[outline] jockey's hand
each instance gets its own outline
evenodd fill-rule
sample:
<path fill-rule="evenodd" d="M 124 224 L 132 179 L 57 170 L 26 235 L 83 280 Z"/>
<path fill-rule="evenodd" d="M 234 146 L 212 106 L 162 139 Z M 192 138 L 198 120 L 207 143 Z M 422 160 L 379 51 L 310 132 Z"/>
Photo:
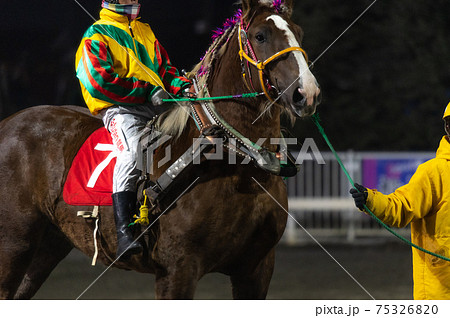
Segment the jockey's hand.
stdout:
<path fill-rule="evenodd" d="M 367 201 L 368 193 L 367 189 L 363 186 L 359 184 L 355 183 L 355 188 L 351 188 L 350 191 L 355 202 L 356 207 L 360 209 L 362 211 L 364 211 L 364 205 L 365 205 Z"/>
<path fill-rule="evenodd" d="M 164 103 L 163 100 L 166 99 L 171 99 L 171 96 L 165 91 L 160 87 L 151 95 L 150 102 L 155 106 L 160 106 Z"/>

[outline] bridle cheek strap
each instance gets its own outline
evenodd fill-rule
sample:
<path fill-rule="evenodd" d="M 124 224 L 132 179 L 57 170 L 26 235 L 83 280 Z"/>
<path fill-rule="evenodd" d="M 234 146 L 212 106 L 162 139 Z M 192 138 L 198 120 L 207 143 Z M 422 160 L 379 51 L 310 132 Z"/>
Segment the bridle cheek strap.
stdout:
<path fill-rule="evenodd" d="M 241 62 L 245 59 L 248 62 L 257 68 L 258 70 L 260 82 L 261 87 L 268 100 L 274 103 L 274 101 L 270 95 L 264 82 L 264 70 L 268 64 L 274 61 L 284 55 L 291 52 L 296 51 L 300 51 L 304 56 L 306 61 L 308 61 L 308 57 L 306 52 L 302 48 L 298 47 L 290 47 L 276 53 L 264 61 L 257 61 L 246 54 L 243 47 L 241 31 L 242 33 L 241 23 L 239 26 L 238 38 L 239 36 L 239 54 Z M 246 44 L 250 49 L 250 51 L 254 51 L 253 50 L 250 43 L 248 39 L 246 39 Z M 242 73 L 245 82 L 248 87 L 244 69 Z"/>

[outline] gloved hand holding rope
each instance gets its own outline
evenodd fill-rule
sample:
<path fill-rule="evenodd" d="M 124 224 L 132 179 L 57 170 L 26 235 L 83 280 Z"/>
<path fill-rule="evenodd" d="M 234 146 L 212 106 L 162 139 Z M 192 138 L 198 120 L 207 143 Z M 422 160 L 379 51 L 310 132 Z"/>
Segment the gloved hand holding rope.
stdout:
<path fill-rule="evenodd" d="M 364 206 L 365 205 L 367 201 L 368 193 L 367 189 L 363 186 L 357 183 L 355 183 L 355 188 L 350 188 L 350 192 L 355 202 L 356 207 L 361 211 L 365 211 Z"/>

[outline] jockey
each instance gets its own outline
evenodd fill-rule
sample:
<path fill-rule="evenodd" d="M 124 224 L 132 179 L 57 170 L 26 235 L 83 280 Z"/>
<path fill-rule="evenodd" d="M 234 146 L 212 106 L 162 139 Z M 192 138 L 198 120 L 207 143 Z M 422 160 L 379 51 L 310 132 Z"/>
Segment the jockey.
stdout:
<path fill-rule="evenodd" d="M 389 195 L 385 195 L 375 190 L 367 189 L 361 185 L 355 184 L 356 189 L 350 190 L 357 207 L 362 211 L 364 204 L 380 219 L 389 226 L 404 227 L 411 223 L 411 241 L 417 245 L 437 254 L 450 258 L 450 131 L 450 102 L 444 113 L 445 130 L 447 135 L 442 137 L 435 158 L 420 165 L 415 173 L 407 184 L 399 188 Z M 428 254 L 413 248 L 413 265 L 414 299 L 450 299 L 450 262 Z"/>
<path fill-rule="evenodd" d="M 189 80 L 180 76 L 176 68 L 172 66 L 165 50 L 158 41 L 149 25 L 138 21 L 140 5 L 138 0 L 103 0 L 100 19 L 86 30 L 76 55 L 76 73 L 80 83 L 83 97 L 92 114 L 101 114 L 105 126 L 110 133 L 117 152 L 117 160 L 113 177 L 113 204 L 118 240 L 117 257 L 141 253 L 143 248 L 139 242 L 133 242 L 133 236 L 128 226 L 131 221 L 131 215 L 134 211 L 136 202 L 136 185 L 140 172 L 137 168 L 136 155 L 140 134 L 146 124 L 155 114 L 154 106 L 161 106 L 163 98 L 168 98 L 169 94 L 178 95 L 191 85 Z"/>

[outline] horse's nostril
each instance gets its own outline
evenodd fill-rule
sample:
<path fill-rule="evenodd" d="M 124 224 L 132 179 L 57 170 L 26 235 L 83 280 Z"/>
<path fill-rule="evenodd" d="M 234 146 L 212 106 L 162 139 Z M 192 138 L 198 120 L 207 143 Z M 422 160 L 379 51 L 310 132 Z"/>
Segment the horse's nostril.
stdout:
<path fill-rule="evenodd" d="M 296 104 L 300 104 L 304 103 L 305 98 L 301 92 L 300 93 L 300 88 L 298 88 L 294 91 L 293 98 L 293 103 Z"/>

